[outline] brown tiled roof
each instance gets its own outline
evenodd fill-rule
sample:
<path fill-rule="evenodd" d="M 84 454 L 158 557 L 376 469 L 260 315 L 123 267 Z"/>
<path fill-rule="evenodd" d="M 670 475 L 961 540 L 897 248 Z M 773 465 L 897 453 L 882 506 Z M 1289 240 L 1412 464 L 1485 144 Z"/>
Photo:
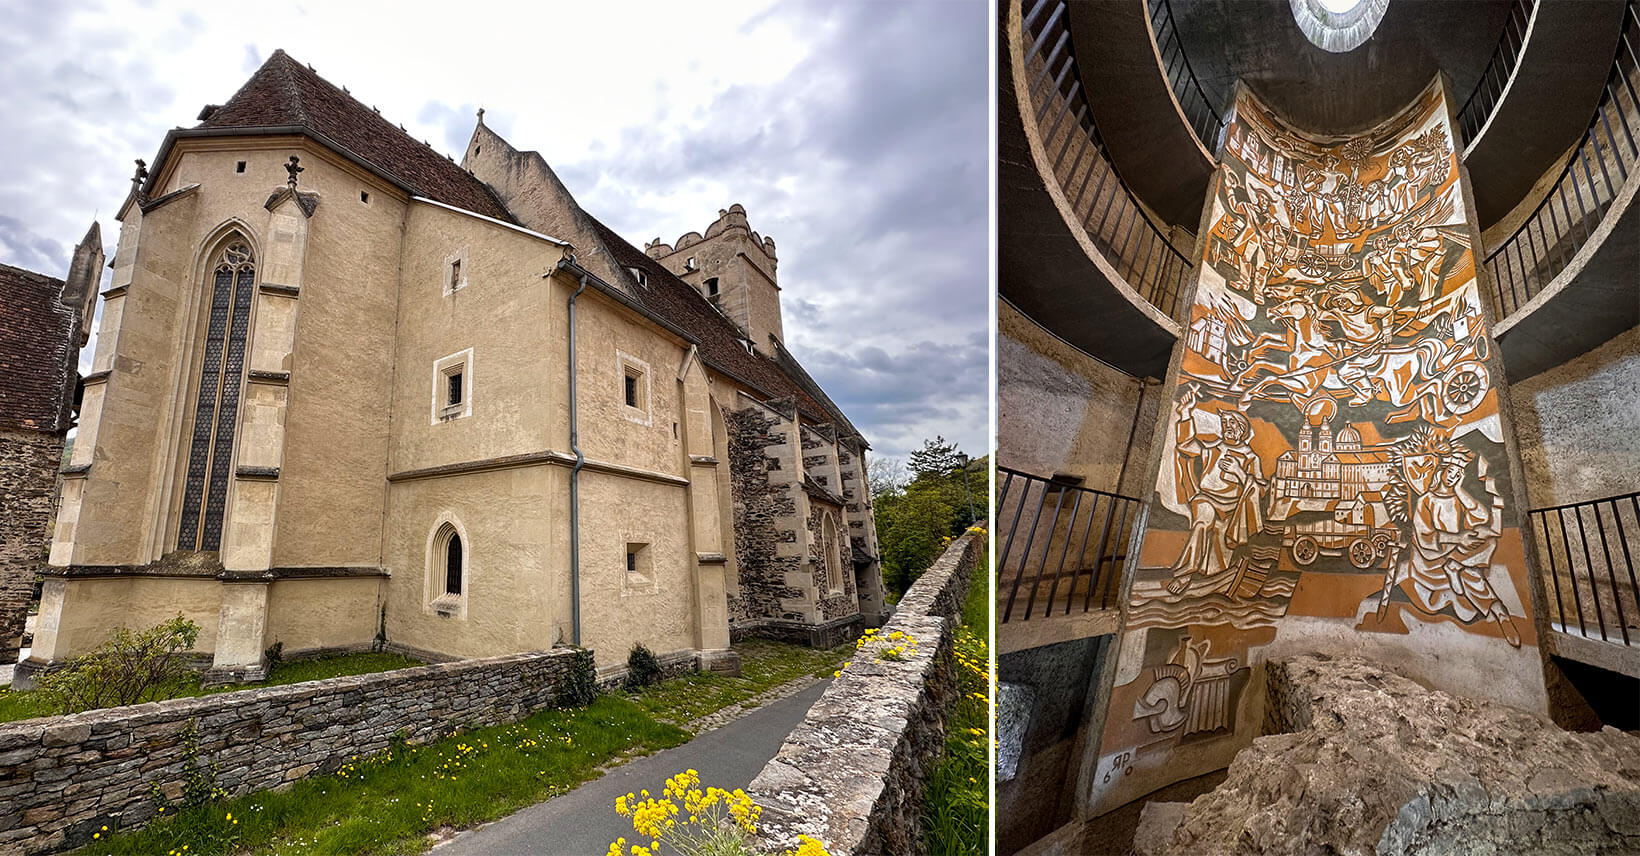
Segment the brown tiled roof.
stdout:
<path fill-rule="evenodd" d="M 55 433 L 68 430 L 77 372 L 78 347 L 74 347 L 75 313 L 60 303 L 65 281 L 0 263 L 0 428 L 33 430 Z"/>
<path fill-rule="evenodd" d="M 702 359 L 713 368 L 736 379 L 773 399 L 794 397 L 806 419 L 832 422 L 852 433 L 858 434 L 839 409 L 824 396 L 811 394 L 806 384 L 784 370 L 776 360 L 745 350 L 740 331 L 696 290 L 659 263 L 626 241 L 589 213 L 587 217 L 617 264 L 624 268 L 638 268 L 646 271 L 648 285 L 637 287 L 635 296 L 646 307 L 697 338 Z M 788 353 L 784 355 L 806 381 L 807 376 Z"/>
<path fill-rule="evenodd" d="M 487 186 L 453 162 L 413 137 L 278 49 L 226 103 L 202 114 L 206 117 L 198 129 L 225 129 L 298 126 L 311 130 L 391 178 L 414 189 L 421 196 L 511 223 L 514 219 Z"/>

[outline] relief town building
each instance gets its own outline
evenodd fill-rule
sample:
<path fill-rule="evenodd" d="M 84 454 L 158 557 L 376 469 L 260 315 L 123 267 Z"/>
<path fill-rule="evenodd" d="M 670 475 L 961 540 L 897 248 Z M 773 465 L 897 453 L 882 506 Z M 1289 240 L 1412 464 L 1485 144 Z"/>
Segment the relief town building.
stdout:
<path fill-rule="evenodd" d="M 738 204 L 671 248 L 636 249 L 580 207 L 538 153 L 517 150 L 479 120 L 458 166 L 278 50 L 227 103 L 204 107 L 197 127 L 173 130 L 119 212 L 122 227 L 76 443 L 66 467 L 35 646 L 22 671 L 32 674 L 99 644 L 114 625 L 148 626 L 180 611 L 203 627 L 198 646 L 220 678 L 257 677 L 273 644 L 288 652 L 385 646 L 439 659 L 493 655 L 573 644 L 595 649 L 600 669 L 616 668 L 636 642 L 675 662 L 735 671 L 732 637 L 756 633 L 827 645 L 885 614 L 866 474 L 867 442 L 783 346 L 774 242 L 753 232 Z"/>

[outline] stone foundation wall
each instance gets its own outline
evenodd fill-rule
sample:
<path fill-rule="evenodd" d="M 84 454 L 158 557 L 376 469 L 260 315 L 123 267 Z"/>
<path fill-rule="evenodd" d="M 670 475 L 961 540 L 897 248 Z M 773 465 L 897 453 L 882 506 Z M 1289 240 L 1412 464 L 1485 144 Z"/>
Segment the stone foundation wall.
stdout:
<path fill-rule="evenodd" d="M 1267 663 L 1265 734 L 1235 757 L 1224 784 L 1190 803 L 1147 804 L 1134 845 L 1139 856 L 1233 852 L 1248 854 L 1367 853 L 1430 856 L 1483 853 L 1640 853 L 1640 736 L 1610 728 L 1594 733 L 1567 732 L 1540 716 L 1495 702 L 1461 697 L 1427 689 L 1368 660 L 1306 655 Z"/>
<path fill-rule="evenodd" d="M 787 738 L 779 752 L 746 790 L 764 810 L 758 836 L 764 851 L 783 852 L 805 835 L 821 840 L 833 856 L 918 856 L 923 853 L 921 813 L 925 783 L 944 745 L 946 714 L 957 695 L 953 648 L 955 617 L 967 592 L 974 564 L 986 545 L 982 535 L 966 534 L 954 542 L 908 591 L 880 636 L 902 631 L 919 642 L 916 654 L 904 662 L 880 660 L 874 655 L 885 643 L 866 644 Z"/>
<path fill-rule="evenodd" d="M 175 799 L 189 770 L 215 764 L 217 786 L 235 796 L 271 788 L 313 774 L 330 773 L 352 756 L 367 756 L 386 749 L 397 734 L 416 744 L 437 739 L 461 727 L 511 723 L 556 702 L 574 663 L 575 651 L 557 650 L 430 665 L 386 672 L 0 724 L 0 856 L 52 853 L 86 844 L 99 828 L 127 829 L 143 825 L 157 814 L 155 788 Z"/>
<path fill-rule="evenodd" d="M 750 621 L 731 626 L 731 641 L 736 642 L 750 638 L 767 639 L 821 649 L 828 649 L 853 641 L 859 637 L 867 625 L 866 616 L 855 614 L 821 624 L 810 624 L 803 622 L 775 620 Z"/>
<path fill-rule="evenodd" d="M 0 508 L 5 510 L 0 517 L 0 664 L 15 663 L 36 573 L 44 563 L 48 542 L 48 525 L 54 513 L 57 473 L 62 457 L 63 437 L 51 433 L 16 430 L 0 430 Z"/>

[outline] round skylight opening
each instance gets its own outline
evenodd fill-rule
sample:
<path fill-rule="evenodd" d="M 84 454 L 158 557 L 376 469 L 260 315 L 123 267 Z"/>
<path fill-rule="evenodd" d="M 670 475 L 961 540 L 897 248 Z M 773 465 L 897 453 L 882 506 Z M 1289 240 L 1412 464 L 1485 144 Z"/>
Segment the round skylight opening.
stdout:
<path fill-rule="evenodd" d="M 1381 22 L 1390 0 L 1288 0 L 1296 23 L 1312 43 L 1330 52 L 1343 53 L 1353 50 L 1369 40 Z"/>

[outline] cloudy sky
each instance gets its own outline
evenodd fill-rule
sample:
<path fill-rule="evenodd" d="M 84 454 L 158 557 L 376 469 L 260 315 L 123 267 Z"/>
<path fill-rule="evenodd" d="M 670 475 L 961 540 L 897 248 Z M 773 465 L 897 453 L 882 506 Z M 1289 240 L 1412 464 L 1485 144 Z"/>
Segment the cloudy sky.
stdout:
<path fill-rule="evenodd" d="M 987 4 L 979 0 L 931 2 L 728 2 L 436 4 L 437 15 L 415 15 L 416 4 L 169 2 L 0 0 L 0 227 L 0 262 L 62 276 L 72 247 L 97 215 L 110 249 L 118 236 L 112 216 L 125 196 L 136 157 L 151 160 L 168 127 L 193 125 L 202 104 L 223 102 L 278 47 L 445 153 L 463 152 L 479 105 L 488 123 L 518 147 L 542 151 L 581 203 L 635 244 L 705 228 L 730 202 L 745 204 L 754 227 L 778 242 L 787 344 L 883 455 L 900 456 L 939 433 L 977 456 L 987 446 Z"/>

